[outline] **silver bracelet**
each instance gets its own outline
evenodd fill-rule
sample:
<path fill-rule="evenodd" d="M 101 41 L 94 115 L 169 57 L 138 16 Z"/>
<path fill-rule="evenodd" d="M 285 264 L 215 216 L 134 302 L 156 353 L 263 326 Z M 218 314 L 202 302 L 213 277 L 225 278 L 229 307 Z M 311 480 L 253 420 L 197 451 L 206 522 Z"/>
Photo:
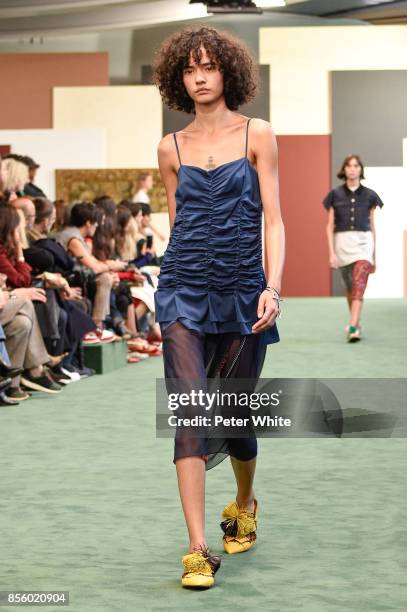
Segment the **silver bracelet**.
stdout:
<path fill-rule="evenodd" d="M 270 285 L 266 285 L 266 289 L 271 290 L 272 290 L 280 296 L 280 292 L 272 286 Z"/>
<path fill-rule="evenodd" d="M 273 296 L 273 299 L 277 301 L 278 313 L 278 318 L 281 318 L 282 314 L 281 311 L 280 302 L 283 301 L 284 301 L 280 296 L 280 294 L 275 288 L 270 286 L 266 286 L 265 290 L 272 292 Z"/>

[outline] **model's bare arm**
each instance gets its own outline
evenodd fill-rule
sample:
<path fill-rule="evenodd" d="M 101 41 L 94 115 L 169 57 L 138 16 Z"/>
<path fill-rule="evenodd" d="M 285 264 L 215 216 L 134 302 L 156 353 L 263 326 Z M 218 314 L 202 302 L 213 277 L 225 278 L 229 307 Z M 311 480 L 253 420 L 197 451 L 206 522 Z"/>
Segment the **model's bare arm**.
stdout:
<path fill-rule="evenodd" d="M 326 227 L 326 231 L 329 253 L 329 262 L 331 267 L 336 268 L 338 267 L 338 264 L 334 248 L 334 208 L 330 206 L 328 213 L 328 222 Z"/>
<path fill-rule="evenodd" d="M 259 178 L 260 190 L 264 214 L 264 238 L 265 260 L 265 271 L 267 282 L 280 293 L 285 256 L 285 232 L 281 214 L 279 191 L 278 164 L 278 149 L 275 135 L 269 123 L 260 119 L 252 121 L 252 147 L 256 160 L 256 166 Z M 263 292 L 260 297 L 258 315 L 262 317 L 253 327 L 253 331 L 261 332 L 271 325 L 277 315 L 276 303 L 272 298 L 271 292 Z"/>
<path fill-rule="evenodd" d="M 269 122 L 257 119 L 253 122 L 252 139 L 256 161 L 256 165 L 259 178 L 261 197 L 264 213 L 265 245 L 265 268 L 267 283 L 280 291 L 285 254 L 285 236 L 284 227 L 281 215 L 279 192 L 278 161 L 278 152 L 276 138 Z"/>
<path fill-rule="evenodd" d="M 177 174 L 176 169 L 174 166 L 174 149 L 175 145 L 172 134 L 167 134 L 160 142 L 158 148 L 158 161 L 160 173 L 166 192 L 169 217 L 170 229 L 172 230 L 176 214 L 176 205 L 175 194 L 177 187 Z"/>
<path fill-rule="evenodd" d="M 375 215 L 375 208 L 370 209 L 370 223 L 373 236 L 373 244 L 374 242 L 373 251 L 373 266 L 372 273 L 376 271 L 376 233 L 374 217 Z"/>

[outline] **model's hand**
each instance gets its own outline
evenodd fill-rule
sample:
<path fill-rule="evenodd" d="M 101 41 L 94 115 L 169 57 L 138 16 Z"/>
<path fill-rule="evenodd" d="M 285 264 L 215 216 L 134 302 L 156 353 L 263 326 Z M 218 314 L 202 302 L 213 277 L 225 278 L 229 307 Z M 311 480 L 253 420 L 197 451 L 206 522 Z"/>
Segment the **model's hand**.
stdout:
<path fill-rule="evenodd" d="M 252 327 L 252 333 L 259 333 L 271 327 L 274 323 L 279 312 L 277 299 L 275 299 L 270 291 L 264 290 L 261 294 L 259 299 L 257 311 L 257 315 L 259 319 Z"/>
<path fill-rule="evenodd" d="M 372 264 L 372 266 L 370 270 L 370 274 L 372 274 L 376 272 L 376 263 Z"/>
<path fill-rule="evenodd" d="M 329 260 L 330 267 L 337 269 L 338 267 L 338 262 L 337 258 L 335 254 L 331 254 Z"/>

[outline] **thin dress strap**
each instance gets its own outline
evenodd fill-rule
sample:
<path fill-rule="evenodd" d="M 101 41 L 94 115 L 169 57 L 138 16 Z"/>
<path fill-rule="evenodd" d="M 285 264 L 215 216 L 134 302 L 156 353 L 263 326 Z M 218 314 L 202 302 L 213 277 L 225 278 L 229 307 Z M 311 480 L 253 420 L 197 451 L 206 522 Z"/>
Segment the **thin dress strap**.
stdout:
<path fill-rule="evenodd" d="M 251 118 L 249 118 L 246 125 L 246 133 L 245 150 L 245 157 L 247 157 L 248 141 L 248 133 L 249 123 L 251 120 Z"/>
<path fill-rule="evenodd" d="M 173 135 L 175 143 L 177 154 L 180 166 L 182 165 L 182 164 L 179 151 L 176 135 L 175 131 L 173 134 Z"/>

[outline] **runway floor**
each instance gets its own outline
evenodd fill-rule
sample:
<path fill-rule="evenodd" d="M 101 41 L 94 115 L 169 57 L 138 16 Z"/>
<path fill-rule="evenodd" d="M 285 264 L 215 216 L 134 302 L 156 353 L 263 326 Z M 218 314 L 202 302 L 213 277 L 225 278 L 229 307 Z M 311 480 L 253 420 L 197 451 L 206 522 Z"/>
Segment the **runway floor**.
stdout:
<path fill-rule="evenodd" d="M 176 473 L 172 461 L 172 440 L 155 438 L 155 378 L 163 375 L 162 358 L 155 358 L 72 385 L 56 398 L 40 395 L 13 408 L 0 408 L 2 439 L 0 513 L 1 553 L 0 590 L 69 590 L 71 612 L 215 610 L 243 612 L 261 609 L 273 612 L 349 612 L 405 610 L 407 565 L 406 558 L 406 440 L 402 438 L 328 439 L 260 439 L 255 491 L 259 502 L 258 544 L 244 555 L 224 556 L 213 590 L 194 592 L 180 588 L 181 556 L 187 552 L 187 536 L 177 491 Z M 346 306 L 343 298 L 284 300 L 284 315 L 278 322 L 282 341 L 269 347 L 262 377 L 407 377 L 407 299 L 367 299 L 363 319 L 365 340 L 352 346 L 345 342 Z M 220 512 L 235 496 L 230 462 L 226 460 L 207 474 L 207 537 L 213 552 L 221 552 Z"/>

